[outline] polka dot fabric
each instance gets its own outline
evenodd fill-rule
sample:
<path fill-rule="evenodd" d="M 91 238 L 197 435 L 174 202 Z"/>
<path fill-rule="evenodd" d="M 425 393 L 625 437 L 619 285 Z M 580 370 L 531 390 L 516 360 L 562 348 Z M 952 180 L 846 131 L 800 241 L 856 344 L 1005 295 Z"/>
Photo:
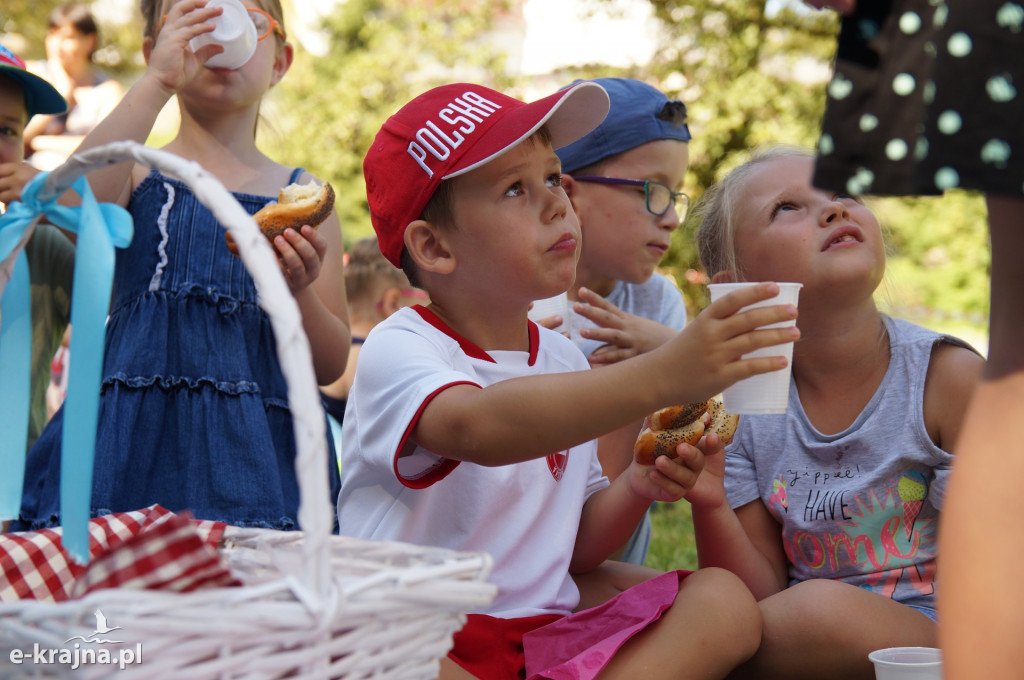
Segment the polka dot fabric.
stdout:
<path fill-rule="evenodd" d="M 1024 4 L 1006 0 L 894 0 L 890 2 L 861 0 L 855 14 L 843 18 L 833 79 L 830 83 L 814 182 L 818 187 L 851 194 L 906 195 L 938 194 L 948 189 L 961 188 L 1014 196 L 1024 195 Z"/>

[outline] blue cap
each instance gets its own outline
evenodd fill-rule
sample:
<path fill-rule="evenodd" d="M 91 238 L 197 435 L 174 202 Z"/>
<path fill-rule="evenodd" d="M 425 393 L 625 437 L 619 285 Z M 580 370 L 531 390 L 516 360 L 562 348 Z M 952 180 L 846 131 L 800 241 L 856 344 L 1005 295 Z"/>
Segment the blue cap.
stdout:
<path fill-rule="evenodd" d="M 42 78 L 28 71 L 24 62 L 13 52 L 0 44 L 0 72 L 17 81 L 23 90 L 27 112 L 29 117 L 37 113 L 61 113 L 67 110 L 67 103 L 61 94 L 48 82 Z"/>
<path fill-rule="evenodd" d="M 690 140 L 691 136 L 686 123 L 686 108 L 684 103 L 678 100 L 671 100 L 659 90 L 639 80 L 627 78 L 597 78 L 590 81 L 600 85 L 607 91 L 610 101 L 609 113 L 598 127 L 577 141 L 556 151 L 562 163 L 562 170 L 568 173 L 649 142 L 662 139 Z M 583 82 L 579 79 L 567 87 Z"/>

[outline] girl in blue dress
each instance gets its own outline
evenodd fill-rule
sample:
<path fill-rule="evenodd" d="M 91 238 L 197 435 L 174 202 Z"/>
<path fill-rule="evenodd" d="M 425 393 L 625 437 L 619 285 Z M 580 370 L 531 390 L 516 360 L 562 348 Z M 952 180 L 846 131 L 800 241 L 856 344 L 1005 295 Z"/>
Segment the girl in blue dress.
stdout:
<path fill-rule="evenodd" d="M 295 444 L 286 391 L 269 320 L 258 304 L 258 293 L 242 262 L 227 250 L 223 229 L 184 182 L 130 162 L 89 173 L 91 187 L 99 200 L 128 207 L 136 230 L 130 247 L 117 253 L 113 300 L 108 324 L 91 510 L 94 515 L 133 510 L 157 503 L 173 511 L 188 510 L 196 517 L 238 525 L 283 529 L 297 529 L 298 486 L 294 472 Z M 128 138 L 144 143 L 166 101 L 176 94 L 181 120 L 177 135 L 164 149 L 199 164 L 221 181 L 250 214 L 276 198 L 279 188 L 294 181 L 309 182 L 310 174 L 275 162 L 258 150 L 254 137 L 261 99 L 288 71 L 294 52 L 285 37 L 278 0 L 245 1 L 260 37 L 253 57 L 237 70 L 205 67 L 204 60 L 221 49 L 211 45 L 192 52 L 188 40 L 213 28 L 210 20 L 223 10 L 206 7 L 205 0 L 142 0 L 147 35 L 143 47 L 149 68 L 116 108 L 84 141 L 81 150 Z M 317 229 L 288 230 L 273 243 L 310 342 L 317 380 L 325 385 L 343 373 L 350 343 L 342 261 L 342 237 L 336 212 Z M 60 439 L 63 414 L 59 411 L 29 454 L 21 517 L 16 528 L 27 529 L 59 524 Z M 339 487 L 337 467 L 327 466 L 334 495 Z"/>

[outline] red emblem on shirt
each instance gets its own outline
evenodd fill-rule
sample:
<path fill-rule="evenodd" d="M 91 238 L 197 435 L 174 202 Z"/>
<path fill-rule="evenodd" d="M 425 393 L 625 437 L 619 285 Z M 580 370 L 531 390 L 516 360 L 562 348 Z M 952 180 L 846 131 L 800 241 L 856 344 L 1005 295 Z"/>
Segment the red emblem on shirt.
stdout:
<path fill-rule="evenodd" d="M 547 455 L 546 459 L 549 470 L 556 482 L 561 480 L 567 464 L 568 455 L 568 451 L 567 451 Z"/>

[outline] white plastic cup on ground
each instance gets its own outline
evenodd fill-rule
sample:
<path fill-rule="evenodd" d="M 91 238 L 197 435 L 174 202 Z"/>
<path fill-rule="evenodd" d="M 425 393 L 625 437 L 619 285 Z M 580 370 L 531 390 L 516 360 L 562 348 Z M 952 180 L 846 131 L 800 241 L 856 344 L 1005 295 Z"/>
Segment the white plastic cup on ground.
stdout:
<path fill-rule="evenodd" d="M 943 666 L 942 653 L 940 649 L 925 647 L 894 647 L 875 651 L 869 654 L 869 659 L 874 663 L 876 680 L 941 680 L 943 676 Z"/>
<path fill-rule="evenodd" d="M 781 414 L 787 411 L 793 347 L 793 341 L 784 344 L 763 348 L 743 355 L 743 359 L 761 357 L 784 356 L 789 362 L 785 368 L 744 379 L 723 390 L 723 404 L 727 412 L 735 414 Z M 745 307 L 739 311 L 760 307 L 787 304 L 797 305 L 799 292 L 803 284 L 779 282 L 779 295 Z M 758 282 L 708 284 L 712 302 L 733 291 L 758 285 Z M 761 328 L 781 328 L 795 325 L 795 320 L 765 325 Z"/>
<path fill-rule="evenodd" d="M 218 68 L 237 69 L 247 63 L 255 51 L 258 37 L 255 26 L 248 14 L 247 8 L 238 0 L 210 0 L 207 4 L 208 8 L 223 7 L 222 15 L 213 18 L 212 22 L 215 27 L 212 32 L 201 34 L 190 40 L 189 44 L 193 52 L 208 44 L 215 43 L 224 46 L 224 52 L 214 55 L 205 62 L 207 67 Z"/>

